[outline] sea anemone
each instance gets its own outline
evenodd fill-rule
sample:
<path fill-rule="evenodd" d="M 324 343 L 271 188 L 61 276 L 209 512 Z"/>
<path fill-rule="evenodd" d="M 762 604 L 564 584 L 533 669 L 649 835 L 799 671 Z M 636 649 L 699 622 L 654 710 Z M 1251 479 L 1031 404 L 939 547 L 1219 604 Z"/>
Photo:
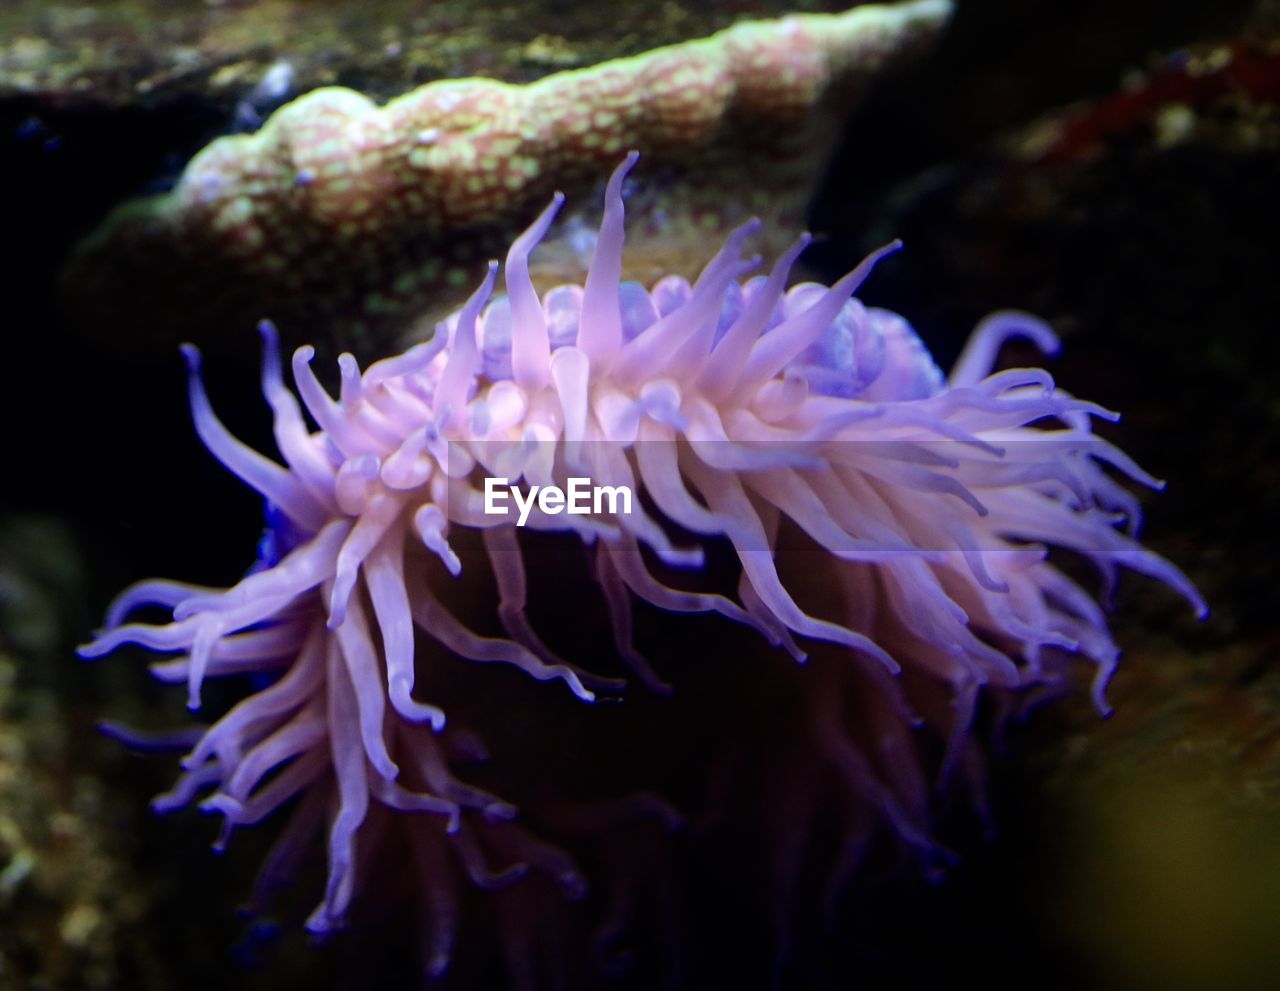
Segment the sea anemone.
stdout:
<path fill-rule="evenodd" d="M 1181 571 L 1137 543 L 1138 501 L 1115 477 L 1160 485 L 1089 426 L 1114 414 L 1064 393 L 1042 369 L 991 370 L 1003 341 L 1021 335 L 1051 353 L 1058 341 L 1041 321 L 1002 311 L 982 321 L 947 379 L 903 317 L 858 302 L 852 294 L 895 243 L 874 253 L 833 286 L 785 284 L 809 237 L 801 236 L 767 273 L 740 282 L 759 262 L 740 253 L 755 223 L 737 229 L 693 284 L 672 276 L 649 288 L 621 281 L 624 184 L 634 153 L 612 174 L 586 283 L 535 292 L 528 260 L 563 203 L 560 195 L 509 248 L 505 297 L 492 298 L 497 262 L 463 308 L 438 326 L 433 339 L 365 369 L 343 354 L 338 399 L 316 380 L 309 346 L 295 352 L 291 371 L 302 406 L 284 383 L 274 329 L 265 324 L 263 385 L 283 466 L 235 441 L 209 407 L 195 348 L 185 348 L 196 433 L 220 462 L 266 499 L 268 527 L 252 571 L 229 590 L 147 580 L 123 592 L 85 656 L 98 657 L 128 643 L 179 656 L 153 666 L 161 681 L 185 683 L 194 710 L 206 678 L 256 674 L 255 690 L 199 735 L 164 810 L 194 801 L 224 817 L 224 834 L 297 803 L 263 875 L 263 892 L 286 880 L 317 833 L 327 831 L 328 884 L 308 926 L 320 934 L 344 926 L 374 841 L 390 821 L 408 838 L 414 882 L 433 919 L 426 966 L 435 975 L 447 968 L 461 912 L 454 871 L 496 888 L 533 868 L 578 896 L 587 880 L 569 855 L 528 828 L 512 803 L 459 779 L 453 767 L 479 748 L 429 692 L 463 661 L 496 661 L 562 686 L 585 704 L 621 686 L 559 657 L 560 629 L 535 629 L 527 605 L 532 585 L 546 580 L 529 543 L 556 540 L 556 555 L 584 556 L 613 635 L 613 649 L 588 651 L 594 672 L 619 657 L 656 697 L 681 690 L 682 671 L 653 666 L 633 642 L 635 603 L 672 613 L 712 613 L 757 632 L 787 666 L 816 657 L 796 674 L 800 718 L 770 727 L 773 763 L 798 749 L 835 800 L 841 853 L 831 877 L 846 877 L 870 821 L 933 860 L 931 788 L 979 773 L 973 728 L 982 697 L 1010 706 L 1060 686 L 1072 654 L 1091 661 L 1098 708 L 1119 654 L 1096 600 L 1047 557 L 1052 546 L 1092 561 L 1110 587 L 1120 565 L 1168 583 L 1203 613 L 1204 603 Z M 560 502 L 490 498 L 497 478 L 523 488 L 572 490 L 575 478 L 636 494 L 630 505 L 603 500 L 569 514 Z M 678 812 L 644 783 L 622 782 L 614 798 L 576 816 L 601 825 L 631 814 L 677 824 Z M 496 620 L 465 623 L 480 593 L 450 597 L 449 587 L 478 570 L 492 572 Z M 172 610 L 164 626 L 125 621 L 139 606 Z M 747 672 L 721 694 L 746 691 Z"/>

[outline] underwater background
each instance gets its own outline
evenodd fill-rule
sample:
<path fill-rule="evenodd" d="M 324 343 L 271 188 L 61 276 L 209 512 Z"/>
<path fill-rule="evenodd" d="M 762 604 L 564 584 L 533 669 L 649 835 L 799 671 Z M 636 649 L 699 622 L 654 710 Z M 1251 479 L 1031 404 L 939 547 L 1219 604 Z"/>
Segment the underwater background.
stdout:
<path fill-rule="evenodd" d="M 806 135 L 808 158 L 729 162 L 737 154 L 665 165 L 650 250 L 695 271 L 743 209 L 805 223 L 819 238 L 803 258 L 809 275 L 828 283 L 893 236 L 907 244 L 902 264 L 882 265 L 859 296 L 906 315 L 945 368 L 976 321 L 992 309 L 1012 306 L 1041 316 L 1064 338 L 1063 354 L 1046 365 L 1072 392 L 1125 414 L 1102 432 L 1169 486 L 1145 501 L 1145 544 L 1185 569 L 1213 610 L 1204 624 L 1157 584 L 1123 579 L 1111 628 L 1125 653 L 1108 695 L 1116 714 L 1101 720 L 1083 690 L 1008 727 L 989 764 L 990 835 L 961 812 L 941 830 L 959 860 L 937 881 L 888 856 L 860 874 L 834 931 L 802 942 L 815 962 L 771 974 L 756 958 L 727 888 L 723 915 L 677 936 L 707 944 L 685 979 L 689 986 L 924 987 L 966 979 L 994 988 L 1270 988 L 1280 963 L 1280 679 L 1273 524 L 1280 511 L 1280 399 L 1277 395 L 1276 275 L 1280 267 L 1280 9 L 1273 0 L 1208 3 L 958 0 L 951 21 L 927 49 L 867 80 L 858 104 Z M 134 753 L 96 731 L 102 719 L 156 732 L 180 722 L 180 691 L 152 683 L 140 652 L 86 664 L 74 656 L 119 588 L 153 574 L 227 585 L 254 560 L 262 505 L 201 450 L 188 418 L 178 343 L 202 347 L 214 403 L 234 433 L 267 450 L 271 433 L 257 393 L 257 317 L 276 318 L 289 345 L 313 340 L 324 359 L 350 348 L 363 360 L 397 351 L 417 326 L 369 300 L 356 275 L 319 266 L 300 292 L 267 298 L 272 283 L 198 249 L 107 234 L 120 205 L 171 189 L 187 162 L 215 137 L 252 131 L 278 106 L 320 85 L 345 85 L 382 102 L 435 79 L 480 75 L 517 83 L 708 35 L 742 20 L 845 9 L 837 2 L 742 0 L 619 6 L 568 0 L 473 3 L 121 0 L 90 4 L 0 0 L 0 228 L 4 233 L 4 488 L 0 503 L 0 989 L 414 986 L 406 936 L 390 931 L 313 947 L 300 927 L 322 873 L 302 877 L 274 935 L 236 915 L 278 824 L 240 831 L 226 854 L 210 853 L 217 825 L 194 810 L 158 818 L 147 802 L 171 786 L 173 760 Z M 654 627 L 667 671 L 702 653 L 749 643 L 675 625 Z M 450 247 L 520 230 L 522 219 L 438 236 Z M 594 217 L 593 183 L 579 181 L 578 198 Z M 436 317 L 461 303 L 467 288 L 434 304 Z M 483 972 L 473 986 L 502 986 L 497 972 Z"/>

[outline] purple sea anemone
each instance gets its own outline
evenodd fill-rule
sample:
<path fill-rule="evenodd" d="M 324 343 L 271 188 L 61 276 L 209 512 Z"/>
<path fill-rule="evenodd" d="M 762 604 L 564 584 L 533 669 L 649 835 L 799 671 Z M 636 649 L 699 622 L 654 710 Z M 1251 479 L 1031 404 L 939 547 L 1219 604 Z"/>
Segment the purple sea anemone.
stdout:
<path fill-rule="evenodd" d="M 1119 655 L 1096 600 L 1046 557 L 1052 546 L 1091 560 L 1110 586 L 1120 565 L 1167 582 L 1203 613 L 1205 605 L 1181 571 L 1135 542 L 1139 506 L 1115 475 L 1159 485 L 1089 426 L 1115 415 L 1063 392 L 1038 368 L 990 372 L 1003 341 L 1021 335 L 1048 353 L 1058 344 L 1046 325 L 1022 313 L 1000 312 L 982 321 L 947 379 L 902 317 L 863 305 L 851 295 L 893 244 L 876 252 L 832 287 L 785 282 L 808 237 L 801 237 L 766 274 L 740 281 L 759 263 L 740 254 L 754 223 L 737 229 L 694 284 L 669 276 L 649 289 L 621 281 L 624 182 L 634 154 L 613 173 L 586 283 L 535 293 L 527 263 L 564 199 L 559 195 L 508 252 L 505 296 L 491 299 L 497 267 L 430 341 L 361 371 L 350 354 L 340 357 L 341 393 L 333 399 L 313 375 L 310 347 L 295 352 L 291 371 L 302 405 L 284 383 L 273 329 L 266 325 L 263 384 L 283 465 L 239 444 L 213 414 L 202 386 L 198 352 L 185 348 L 196 431 L 213 455 L 267 500 L 268 531 L 253 570 L 230 590 L 151 580 L 131 587 L 111 606 L 103 633 L 81 653 L 95 658 L 128 643 L 177 656 L 153 667 L 161 681 L 185 683 L 194 710 L 206 678 L 257 674 L 257 688 L 199 735 L 162 810 L 193 802 L 224 816 L 224 835 L 293 803 L 293 812 L 263 874 L 262 894 L 289 878 L 317 833 L 327 833 L 328 884 L 308 926 L 321 934 L 342 927 L 382 838 L 392 829 L 407 848 L 412 885 L 428 909 L 427 972 L 438 976 L 449 964 L 464 902 L 455 877 L 509 891 L 526 871 L 551 878 L 572 898 L 589 880 L 560 844 L 563 837 L 638 818 L 673 827 L 681 818 L 656 778 L 622 782 L 607 801 L 561 801 L 524 775 L 516 787 L 559 813 L 539 817 L 557 843 L 538 834 L 507 800 L 463 780 L 456 768 L 480 749 L 441 698 L 459 696 L 451 674 L 468 661 L 500 661 L 589 702 L 621 684 L 600 674 L 619 658 L 655 696 L 681 692 L 682 672 L 651 663 L 634 644 L 634 609 L 717 614 L 758 634 L 795 673 L 787 721 L 710 713 L 712 778 L 795 787 L 765 815 L 789 818 L 770 847 L 779 886 L 815 812 L 835 839 L 828 881 L 843 881 L 878 825 L 929 857 L 933 790 L 981 770 L 973 729 L 981 698 L 1012 706 L 1060 684 L 1072 654 L 1092 662 L 1097 706 Z M 532 621 L 527 605 L 551 540 L 557 557 L 583 556 L 598 600 L 614 641 L 566 661 L 561 645 L 582 643 Z M 509 951 L 540 912 L 527 899 L 499 912 Z M 137 607 L 172 609 L 166 625 L 125 622 Z M 605 496 L 575 502 L 575 485 L 588 481 Z M 746 690 L 746 676 L 722 688 L 727 700 Z M 533 754 L 545 740 L 519 737 Z"/>

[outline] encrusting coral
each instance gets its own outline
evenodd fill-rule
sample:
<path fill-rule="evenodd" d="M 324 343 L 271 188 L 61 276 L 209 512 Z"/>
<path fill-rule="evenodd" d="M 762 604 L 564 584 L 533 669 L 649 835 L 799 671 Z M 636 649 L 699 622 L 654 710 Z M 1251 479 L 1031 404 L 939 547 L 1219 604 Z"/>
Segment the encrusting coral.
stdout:
<path fill-rule="evenodd" d="M 333 86 L 313 91 L 278 110 L 257 133 L 218 138 L 191 161 L 173 191 L 119 208 L 81 248 L 63 275 L 70 312 L 87 326 L 130 326 L 134 335 L 235 327 L 269 312 L 288 334 L 295 320 L 342 321 L 347 332 L 399 326 L 429 306 L 443 316 L 478 272 L 480 261 L 508 239 L 507 225 L 526 206 L 552 191 L 601 179 L 623 151 L 635 147 L 667 171 L 668 194 L 652 211 L 662 238 L 700 243 L 725 229 L 724 212 L 761 215 L 782 229 L 794 229 L 838 115 L 882 70 L 909 57 L 934 39 L 950 15 L 950 0 L 912 0 L 894 5 L 867 4 L 839 14 L 810 14 L 741 24 L 703 38 L 517 85 L 479 78 L 434 81 L 379 107 L 358 92 Z M 677 271 L 668 252 L 661 271 Z"/>
<path fill-rule="evenodd" d="M 889 835 L 930 863 L 943 856 L 933 833 L 935 794 L 960 781 L 981 792 L 980 704 L 1005 712 L 1063 686 L 1073 656 L 1092 664 L 1097 706 L 1120 654 L 1096 599 L 1048 557 L 1055 546 L 1093 563 L 1109 586 L 1123 567 L 1165 582 L 1203 614 L 1204 601 L 1178 568 L 1137 543 L 1138 501 L 1107 469 L 1149 486 L 1159 484 L 1090 427 L 1115 414 L 1063 392 L 1041 368 L 992 369 L 1001 345 L 1014 336 L 1056 351 L 1052 331 L 1027 314 L 998 312 L 981 323 L 947 378 L 904 318 L 852 298 L 890 244 L 830 287 L 786 281 L 809 237 L 798 238 L 766 274 L 739 281 L 760 263 L 741 254 L 755 223 L 739 226 L 693 284 L 671 276 L 648 288 L 622 280 L 625 181 L 634 153 L 613 174 L 586 283 L 535 292 L 528 262 L 564 200 L 559 194 L 507 253 L 504 296 L 491 298 L 499 265 L 431 340 L 365 369 L 343 354 L 338 398 L 319 385 L 308 346 L 292 356 L 296 396 L 285 386 L 274 330 L 265 326 L 264 391 L 284 466 L 238 443 L 211 411 L 195 348 L 186 348 L 195 429 L 215 457 L 267 500 L 268 530 L 251 573 L 229 590 L 147 580 L 122 594 L 86 657 L 134 644 L 176 656 L 153 667 L 160 680 L 185 684 L 194 709 L 207 679 L 256 674 L 259 687 L 199 734 L 164 809 L 194 802 L 224 817 L 226 834 L 294 806 L 264 873 L 263 893 L 289 879 L 319 836 L 326 836 L 329 881 L 309 924 L 318 934 L 344 927 L 375 880 L 373 860 L 402 848 L 413 895 L 426 905 L 425 968 L 442 975 L 471 910 L 499 913 L 495 938 L 526 981 L 561 944 L 534 935 L 570 912 L 561 901 L 538 900 L 537 878 L 580 900 L 593 882 L 609 891 L 602 933 L 651 919 L 631 901 L 645 887 L 630 852 L 599 857 L 591 874 L 567 852 L 575 830 L 600 838 L 635 820 L 679 823 L 665 781 L 632 771 L 662 751 L 666 716 L 627 729 L 627 766 L 609 762 L 603 743 L 620 717 L 586 704 L 620 687 L 594 670 L 614 656 L 657 696 L 682 693 L 686 671 L 655 669 L 636 644 L 635 608 L 708 615 L 755 632 L 767 667 L 797 670 L 786 705 L 780 692 L 741 716 L 762 675 L 739 656 L 729 685 L 701 703 L 701 750 L 687 753 L 693 735 L 667 739 L 665 761 L 708 765 L 700 803 L 723 815 L 725 788 L 753 796 L 741 820 L 760 832 L 778 953 L 785 953 L 803 891 L 792 881 L 807 846 L 832 899 L 862 861 L 868 836 Z M 539 498 L 536 511 L 489 503 L 494 479 L 572 491 L 575 474 L 637 496 L 574 515 Z M 536 623 L 530 602 L 566 561 L 582 565 L 566 605 L 581 614 L 559 624 Z M 601 761 L 590 777 L 555 774 L 575 718 L 544 718 L 554 698 L 600 714 L 571 749 L 580 762 Z M 461 778 L 461 764 L 481 748 L 458 724 L 459 711 L 506 740 L 481 788 Z M 591 645 L 592 674 L 564 660 L 564 633 L 607 615 L 614 646 Z M 564 690 L 515 705 L 500 670 L 462 674 L 466 662 L 496 662 Z M 171 610 L 167 624 L 127 621 L 137 608 Z M 458 879 L 501 894 L 468 901 Z M 579 800 L 593 779 L 609 789 L 593 803 Z M 564 968 L 585 955 L 567 952 L 545 966 Z M 489 591 L 457 590 L 479 574 Z"/>

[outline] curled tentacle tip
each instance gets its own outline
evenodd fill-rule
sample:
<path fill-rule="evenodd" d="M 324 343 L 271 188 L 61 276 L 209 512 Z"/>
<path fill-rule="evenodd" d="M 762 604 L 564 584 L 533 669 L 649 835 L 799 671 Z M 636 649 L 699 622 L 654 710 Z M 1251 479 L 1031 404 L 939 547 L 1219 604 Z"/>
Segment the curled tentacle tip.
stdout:
<path fill-rule="evenodd" d="M 484 807 L 482 814 L 486 822 L 497 823 L 511 821 L 517 818 L 518 810 L 515 806 L 505 802 L 495 801 Z"/>
<path fill-rule="evenodd" d="M 575 871 L 569 871 L 564 873 L 557 879 L 567 899 L 571 901 L 581 901 L 589 893 L 589 886 L 584 878 Z"/>
<path fill-rule="evenodd" d="M 112 720 L 103 719 L 94 722 L 94 729 L 99 734 L 122 743 L 128 747 L 131 740 L 136 740 L 138 736 L 125 726 Z"/>
<path fill-rule="evenodd" d="M 179 346 L 179 350 L 190 372 L 195 373 L 199 371 L 201 366 L 201 352 L 196 346 L 190 343 L 183 343 Z"/>
<path fill-rule="evenodd" d="M 197 807 L 202 812 L 212 814 L 221 814 L 225 816 L 230 816 L 243 810 L 243 805 L 238 801 L 225 793 L 219 793 L 200 802 Z"/>
<path fill-rule="evenodd" d="M 496 890 L 515 883 L 528 875 L 530 869 L 528 863 L 518 862 L 492 876 L 490 880 L 491 890 Z"/>
<path fill-rule="evenodd" d="M 683 831 L 688 828 L 689 822 L 687 818 L 674 809 L 665 808 L 660 811 L 660 816 L 665 830 L 669 833 L 674 833 Z"/>

